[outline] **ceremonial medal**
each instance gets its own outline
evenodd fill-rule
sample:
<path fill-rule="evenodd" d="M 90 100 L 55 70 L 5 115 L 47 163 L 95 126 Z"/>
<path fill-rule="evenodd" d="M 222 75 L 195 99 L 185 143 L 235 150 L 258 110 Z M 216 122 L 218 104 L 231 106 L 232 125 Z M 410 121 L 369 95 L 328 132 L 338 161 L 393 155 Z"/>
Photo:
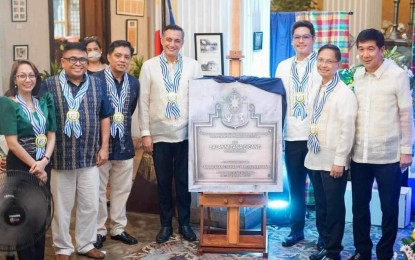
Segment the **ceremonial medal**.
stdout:
<path fill-rule="evenodd" d="M 317 124 L 311 124 L 310 127 L 310 135 L 316 136 L 318 133 L 318 128 Z"/>
<path fill-rule="evenodd" d="M 173 92 L 168 92 L 167 97 L 169 103 L 176 103 L 177 101 L 177 93 Z"/>
<path fill-rule="evenodd" d="M 115 112 L 113 116 L 113 122 L 116 124 L 122 124 L 124 120 L 124 115 L 120 112 Z"/>
<path fill-rule="evenodd" d="M 302 92 L 297 92 L 295 95 L 295 101 L 298 103 L 304 103 L 305 97 L 304 93 Z"/>
<path fill-rule="evenodd" d="M 79 112 L 77 110 L 71 109 L 67 112 L 67 113 L 66 117 L 68 121 L 73 122 L 77 122 L 79 120 L 80 116 Z"/>
<path fill-rule="evenodd" d="M 47 136 L 43 134 L 38 134 L 40 135 L 37 135 L 35 140 L 35 144 L 38 148 L 42 148 L 45 147 L 45 146 L 47 142 Z"/>

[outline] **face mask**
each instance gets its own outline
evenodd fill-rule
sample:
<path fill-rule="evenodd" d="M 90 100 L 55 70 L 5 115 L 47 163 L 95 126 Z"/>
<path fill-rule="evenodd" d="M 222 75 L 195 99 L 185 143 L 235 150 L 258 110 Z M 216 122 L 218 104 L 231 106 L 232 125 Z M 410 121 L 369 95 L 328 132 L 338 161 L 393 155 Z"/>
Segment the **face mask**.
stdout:
<path fill-rule="evenodd" d="M 96 51 L 92 51 L 88 53 L 88 59 L 91 61 L 98 61 L 100 59 L 101 55 L 101 53 Z"/>

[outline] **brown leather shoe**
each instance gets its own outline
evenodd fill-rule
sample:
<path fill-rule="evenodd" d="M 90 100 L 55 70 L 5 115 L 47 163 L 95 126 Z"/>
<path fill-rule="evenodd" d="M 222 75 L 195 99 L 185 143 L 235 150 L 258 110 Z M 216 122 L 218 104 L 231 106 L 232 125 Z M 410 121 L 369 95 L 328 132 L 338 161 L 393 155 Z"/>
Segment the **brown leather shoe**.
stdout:
<path fill-rule="evenodd" d="M 103 259 L 105 258 L 105 254 L 97 249 L 95 248 L 92 249 L 87 252 L 83 254 L 79 254 L 93 259 Z"/>
<path fill-rule="evenodd" d="M 70 258 L 70 256 L 68 255 L 58 254 L 56 258 L 58 260 L 69 260 Z"/>

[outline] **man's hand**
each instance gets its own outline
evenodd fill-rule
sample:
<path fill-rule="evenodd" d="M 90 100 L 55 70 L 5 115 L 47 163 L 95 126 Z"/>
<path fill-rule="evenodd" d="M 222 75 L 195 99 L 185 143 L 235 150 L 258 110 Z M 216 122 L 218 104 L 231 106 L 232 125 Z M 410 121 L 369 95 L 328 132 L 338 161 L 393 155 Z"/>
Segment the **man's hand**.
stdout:
<path fill-rule="evenodd" d="M 153 144 L 152 137 L 150 136 L 145 136 L 143 137 L 142 137 L 141 141 L 144 152 L 148 153 L 148 154 L 152 155 L 153 151 Z"/>
<path fill-rule="evenodd" d="M 97 165 L 98 167 L 104 164 L 108 161 L 108 157 L 109 151 L 108 153 L 108 148 L 106 148 L 100 147 L 102 148 L 98 151 L 97 158 Z"/>
<path fill-rule="evenodd" d="M 330 176 L 334 178 L 338 178 L 342 177 L 342 176 L 344 172 L 344 166 L 333 165 L 330 173 Z"/>
<path fill-rule="evenodd" d="M 401 168 L 405 168 L 411 166 L 412 164 L 412 158 L 411 154 L 401 154 L 400 159 L 400 166 Z"/>

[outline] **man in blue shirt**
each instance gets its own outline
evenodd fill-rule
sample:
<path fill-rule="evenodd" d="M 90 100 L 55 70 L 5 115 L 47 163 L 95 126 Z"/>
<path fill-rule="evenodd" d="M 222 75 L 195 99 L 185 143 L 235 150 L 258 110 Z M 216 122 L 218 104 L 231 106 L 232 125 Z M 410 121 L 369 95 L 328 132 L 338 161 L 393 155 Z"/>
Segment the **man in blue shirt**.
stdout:
<path fill-rule="evenodd" d="M 96 234 L 96 220 L 98 213 L 99 173 L 98 167 L 104 164 L 108 159 L 109 136 L 110 130 L 110 116 L 114 114 L 102 81 L 86 74 L 88 60 L 85 46 L 80 43 L 68 43 L 64 48 L 61 60 L 63 70 L 58 74 L 48 78 L 43 82 L 40 93 L 48 92 L 52 93 L 55 102 L 57 127 L 55 148 L 51 160 L 52 165 L 51 182 L 51 190 L 54 200 L 54 217 L 52 221 L 52 230 L 53 244 L 58 260 L 69 259 L 74 249 L 69 231 L 70 227 L 71 213 L 76 201 L 76 216 L 75 237 L 77 253 L 95 259 L 105 259 L 105 254 L 97 250 L 93 245 Z"/>
<path fill-rule="evenodd" d="M 124 40 L 118 40 L 113 42 L 109 45 L 107 57 L 109 64 L 104 70 L 94 74 L 104 82 L 105 82 L 107 93 L 115 112 L 111 119 L 111 126 L 109 156 L 109 161 L 100 167 L 100 186 L 97 240 L 94 246 L 101 249 L 106 238 L 107 230 L 105 224 L 108 216 L 106 190 L 109 180 L 111 189 L 110 226 L 111 239 L 120 241 L 126 244 L 133 245 L 138 241 L 124 230 L 127 223 L 126 210 L 126 204 L 132 187 L 133 165 L 133 158 L 135 155 L 135 151 L 131 135 L 131 126 L 132 116 L 136 108 L 139 92 L 139 84 L 138 79 L 126 72 L 128 68 L 134 50 L 129 42 Z"/>

